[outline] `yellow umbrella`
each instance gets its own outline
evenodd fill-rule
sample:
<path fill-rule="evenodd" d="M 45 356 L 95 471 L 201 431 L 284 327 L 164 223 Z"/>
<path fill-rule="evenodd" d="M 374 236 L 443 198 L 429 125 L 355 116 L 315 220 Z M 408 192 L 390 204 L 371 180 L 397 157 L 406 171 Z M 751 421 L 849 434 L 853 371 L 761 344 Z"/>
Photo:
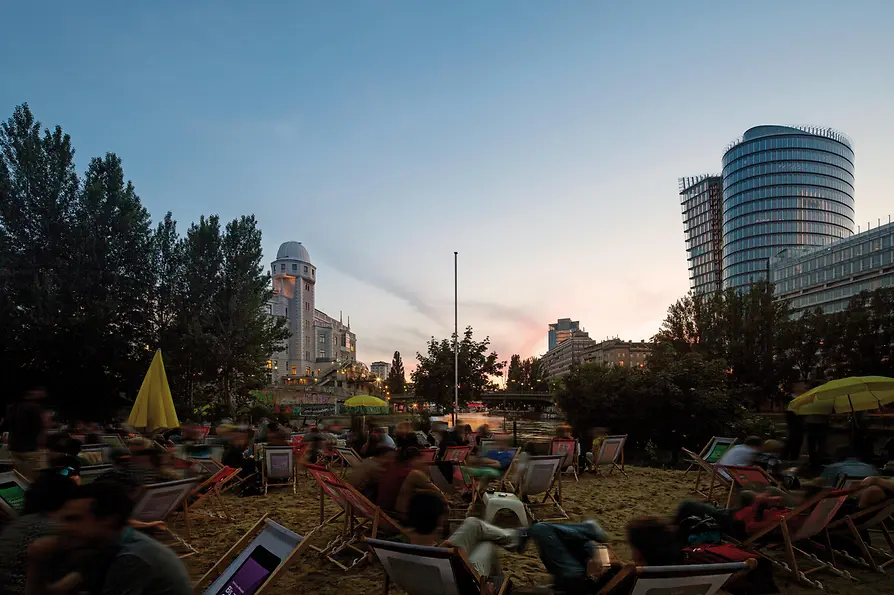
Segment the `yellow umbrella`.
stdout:
<path fill-rule="evenodd" d="M 357 395 L 346 400 L 344 405 L 351 414 L 360 415 L 376 415 L 387 414 L 389 410 L 389 406 L 387 402 L 379 398 L 369 395 Z"/>
<path fill-rule="evenodd" d="M 845 413 L 875 410 L 894 402 L 894 378 L 878 376 L 869 376 L 865 377 L 852 377 L 830 381 L 801 395 L 790 402 L 788 409 L 800 415 L 827 415 L 835 413 Z"/>
<path fill-rule="evenodd" d="M 157 351 L 145 376 L 138 395 L 127 422 L 130 426 L 151 430 L 162 427 L 169 428 L 175 428 L 180 426 L 175 410 L 164 367 L 161 350 Z"/>

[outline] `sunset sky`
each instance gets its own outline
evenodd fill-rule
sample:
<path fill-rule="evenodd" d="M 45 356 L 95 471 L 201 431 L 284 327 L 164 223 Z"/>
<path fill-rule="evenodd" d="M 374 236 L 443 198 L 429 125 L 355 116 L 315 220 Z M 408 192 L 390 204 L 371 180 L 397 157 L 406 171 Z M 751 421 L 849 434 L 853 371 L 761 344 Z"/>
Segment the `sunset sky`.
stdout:
<path fill-rule="evenodd" d="M 26 101 L 44 125 L 61 124 L 73 138 L 81 171 L 91 156 L 116 151 L 155 221 L 172 210 L 182 232 L 199 215 L 216 213 L 226 219 L 253 212 L 262 224 L 267 267 L 281 241 L 302 241 L 318 268 L 317 307 L 334 316 L 350 315 L 361 361 L 370 363 L 401 351 L 408 367 L 429 336 L 446 337 L 453 329 L 453 251 L 459 251 L 459 323 L 489 337 L 502 358 L 540 354 L 546 350 L 547 325 L 562 316 L 579 320 L 593 338 L 649 339 L 669 305 L 689 290 L 676 178 L 720 171 L 723 149 L 754 124 L 830 125 L 854 139 L 857 221 L 886 221 L 894 208 L 894 3 L 888 0 L 752 2 L 451 1 L 113 2 L 30 1 L 6 5 L 0 47 L 0 117 Z"/>

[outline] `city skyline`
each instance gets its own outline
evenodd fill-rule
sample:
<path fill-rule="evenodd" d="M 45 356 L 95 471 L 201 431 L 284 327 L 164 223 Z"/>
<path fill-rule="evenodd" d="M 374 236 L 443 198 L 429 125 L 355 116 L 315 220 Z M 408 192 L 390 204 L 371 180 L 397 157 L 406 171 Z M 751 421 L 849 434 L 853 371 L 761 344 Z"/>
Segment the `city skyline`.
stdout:
<path fill-rule="evenodd" d="M 545 353 L 547 324 L 570 315 L 597 336 L 648 339 L 656 332 L 668 306 L 690 290 L 676 178 L 689 172 L 720 173 L 719 155 L 743 131 L 762 124 L 830 126 L 851 136 L 856 154 L 856 224 L 863 228 L 890 215 L 894 82 L 881 74 L 894 68 L 894 44 L 885 27 L 894 17 L 891 3 L 867 0 L 852 8 L 833 2 L 756 2 L 734 7 L 690 1 L 642 8 L 567 1 L 550 6 L 466 2 L 385 6 L 347 2 L 334 9 L 314 4 L 270 3 L 263 11 L 229 2 L 77 5 L 24 3 L 7 8 L 9 22 L 41 23 L 43 42 L 34 45 L 32 27 L 13 27 L 0 39 L 5 77 L 0 99 L 3 120 L 25 101 L 45 126 L 62 125 L 78 148 L 78 170 L 93 156 L 116 151 L 155 223 L 170 209 L 182 227 L 202 214 L 219 213 L 224 219 L 255 212 L 264 234 L 264 262 L 269 265 L 283 241 L 300 241 L 311 251 L 320 276 L 316 301 L 322 310 L 350 312 L 360 360 L 370 364 L 401 351 L 408 374 L 429 337 L 446 338 L 453 330 L 453 250 L 459 251 L 459 326 L 473 325 L 477 339 L 489 334 L 502 360 Z"/>

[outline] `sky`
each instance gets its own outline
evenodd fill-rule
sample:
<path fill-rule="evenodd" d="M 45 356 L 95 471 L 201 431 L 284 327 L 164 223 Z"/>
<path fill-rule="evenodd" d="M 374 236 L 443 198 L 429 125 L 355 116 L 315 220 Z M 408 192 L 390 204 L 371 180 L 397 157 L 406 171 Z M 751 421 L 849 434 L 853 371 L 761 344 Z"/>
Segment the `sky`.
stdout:
<path fill-rule="evenodd" d="M 557 0 L 553 2 L 511 1 L 223 1 L 83 2 L 34 0 L 6 5 L 0 47 L 0 118 L 25 101 L 45 125 L 61 125 L 72 137 L 81 171 L 91 157 L 115 151 L 155 222 L 171 210 L 182 231 L 202 214 L 219 214 L 225 221 L 252 212 L 261 223 L 267 267 L 282 241 L 302 241 L 317 268 L 317 309 L 350 318 L 361 362 L 386 361 L 399 349 L 409 370 L 429 337 L 448 338 L 454 323 L 454 251 L 458 252 L 458 326 L 472 325 L 477 337 L 489 336 L 500 357 L 539 355 L 546 350 L 547 324 L 565 316 L 578 320 L 593 338 L 650 339 L 670 305 L 689 290 L 677 181 L 681 176 L 720 172 L 722 152 L 749 127 L 761 124 L 810 125 L 837 128 L 854 140 L 857 220 L 875 224 L 893 211 L 894 115 L 894 3 L 888 0 L 751 2 Z"/>

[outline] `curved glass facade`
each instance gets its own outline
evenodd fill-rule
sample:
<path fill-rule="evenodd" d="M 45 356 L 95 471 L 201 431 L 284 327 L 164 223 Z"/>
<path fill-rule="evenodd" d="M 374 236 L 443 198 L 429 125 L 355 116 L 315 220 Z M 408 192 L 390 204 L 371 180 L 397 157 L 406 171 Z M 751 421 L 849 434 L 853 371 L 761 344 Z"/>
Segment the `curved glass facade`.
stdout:
<path fill-rule="evenodd" d="M 760 126 L 748 130 L 740 140 L 729 148 L 723 158 L 723 249 L 722 282 L 724 288 L 741 288 L 768 277 L 768 259 L 786 248 L 823 245 L 854 234 L 854 155 L 850 143 L 844 136 L 829 129 L 803 129 L 780 126 Z"/>

